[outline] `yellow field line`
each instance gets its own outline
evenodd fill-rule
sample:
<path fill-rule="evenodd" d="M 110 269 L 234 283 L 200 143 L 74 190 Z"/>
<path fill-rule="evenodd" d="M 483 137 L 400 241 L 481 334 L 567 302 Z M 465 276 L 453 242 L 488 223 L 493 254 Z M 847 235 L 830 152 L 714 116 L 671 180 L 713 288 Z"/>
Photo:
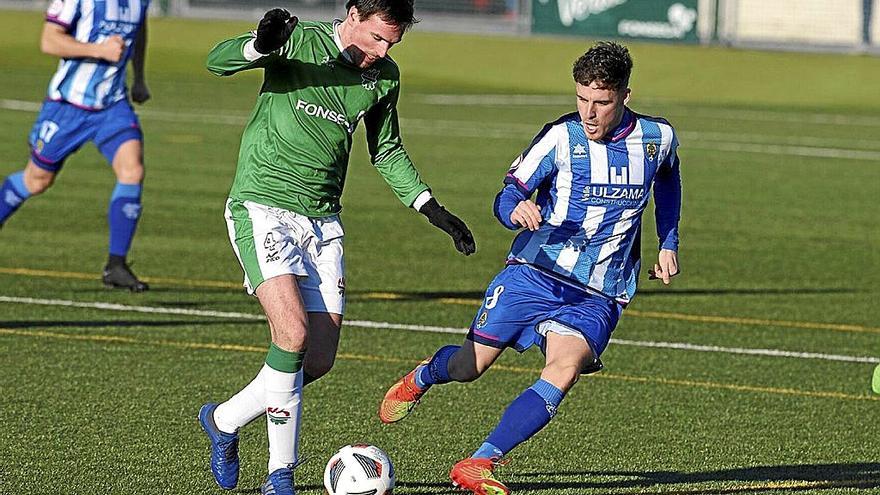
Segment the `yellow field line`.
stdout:
<path fill-rule="evenodd" d="M 814 398 L 852 400 L 880 401 L 880 396 L 847 394 L 836 392 L 822 392 L 770 387 L 764 387 L 699 381 L 670 379 L 659 377 L 642 377 L 604 372 L 589 376 L 591 378 L 687 387 L 728 390 L 740 392 L 762 393 Z M 220 344 L 163 340 L 143 340 L 127 337 L 104 335 L 81 335 L 35 330 L 27 330 L 0 328 L 0 335 L 34 337 L 92 342 L 172 347 L 176 348 L 258 353 L 263 355 L 266 351 L 265 347 L 225 344 Z M 401 364 L 417 364 L 418 360 L 361 354 L 339 353 L 338 358 L 344 360 L 379 362 Z M 493 369 L 515 373 L 522 373 L 536 375 L 540 373 L 541 369 L 500 365 L 495 365 Z"/>
<path fill-rule="evenodd" d="M 627 308 L 625 314 L 629 317 L 652 319 L 665 319 L 709 323 L 722 323 L 755 326 L 774 326 L 794 328 L 828 330 L 848 332 L 880 333 L 880 328 L 859 325 L 810 322 L 721 316 L 709 315 L 696 315 L 680 313 L 636 310 Z M 372 292 L 358 296 L 365 299 L 386 300 L 392 301 L 409 299 L 406 295 L 392 292 Z M 482 303 L 482 299 L 466 298 L 437 298 L 436 302 L 477 307 Z"/>
<path fill-rule="evenodd" d="M 779 320 L 705 315 L 694 315 L 678 313 L 632 310 L 627 310 L 625 315 L 643 318 L 667 319 L 708 323 L 724 323 L 755 326 L 776 326 L 794 328 L 828 330 L 850 332 L 880 333 L 880 328 L 870 327 L 858 325 Z"/>
<path fill-rule="evenodd" d="M 629 317 L 649 319 L 672 320 L 706 323 L 716 323 L 752 326 L 771 326 L 803 329 L 880 334 L 880 328 L 860 325 L 797 321 L 706 315 L 699 315 L 669 312 L 647 311 L 628 309 L 625 314 Z M 72 272 L 0 267 L 0 274 L 28 276 L 33 277 L 61 278 L 85 280 L 98 280 L 98 275 L 92 273 Z M 209 280 L 187 279 L 155 277 L 142 277 L 145 282 L 194 287 L 241 289 L 242 285 L 238 283 Z M 413 300 L 408 295 L 392 292 L 370 292 L 351 296 L 350 300 L 364 299 L 369 300 L 387 300 L 392 301 Z M 472 298 L 439 298 L 434 301 L 444 304 L 466 305 L 476 307 L 480 305 L 483 300 Z"/>

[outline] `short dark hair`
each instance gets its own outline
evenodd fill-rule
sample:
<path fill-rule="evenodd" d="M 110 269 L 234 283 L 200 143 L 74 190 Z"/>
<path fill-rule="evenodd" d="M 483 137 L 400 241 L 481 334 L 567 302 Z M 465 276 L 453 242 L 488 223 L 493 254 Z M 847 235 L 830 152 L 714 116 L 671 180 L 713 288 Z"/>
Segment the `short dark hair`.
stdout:
<path fill-rule="evenodd" d="M 587 86 L 597 81 L 603 87 L 619 91 L 628 87 L 630 77 L 633 66 L 633 62 L 628 50 L 625 46 L 614 42 L 602 41 L 592 47 L 573 64 L 573 75 L 575 82 Z"/>
<path fill-rule="evenodd" d="M 365 20 L 374 15 L 378 15 L 385 22 L 399 26 L 405 31 L 419 21 L 414 15 L 413 0 L 348 0 L 346 3 L 346 10 L 350 10 L 354 5 L 357 9 L 361 20 Z"/>

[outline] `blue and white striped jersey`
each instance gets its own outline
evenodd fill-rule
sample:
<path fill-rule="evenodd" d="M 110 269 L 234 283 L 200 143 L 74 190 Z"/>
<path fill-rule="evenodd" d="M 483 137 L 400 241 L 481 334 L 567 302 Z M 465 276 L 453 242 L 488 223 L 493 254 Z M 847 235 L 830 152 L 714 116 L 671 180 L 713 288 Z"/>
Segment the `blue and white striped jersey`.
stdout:
<path fill-rule="evenodd" d="M 84 43 L 99 43 L 114 35 L 119 35 L 124 39 L 126 48 L 120 60 L 115 64 L 99 59 L 61 59 L 56 72 L 49 84 L 48 99 L 56 101 L 64 101 L 79 107 L 95 110 L 105 108 L 127 96 L 125 68 L 138 32 L 146 16 L 149 0 L 54 0 L 46 12 L 46 21 L 61 25 L 78 41 Z"/>
<path fill-rule="evenodd" d="M 537 193 L 535 200 L 542 213 L 542 225 L 535 231 L 524 230 L 515 238 L 508 256 L 508 263 L 526 263 L 579 286 L 589 288 L 626 304 L 634 295 L 640 266 L 640 245 L 641 217 L 654 187 L 658 232 L 661 248 L 678 250 L 678 225 L 681 197 L 677 139 L 671 125 L 663 119 L 639 115 L 626 108 L 622 123 L 604 141 L 589 141 L 577 113 L 568 114 L 545 126 L 524 153 L 514 161 L 505 179 L 505 186 L 495 201 L 495 214 L 504 225 L 512 229 L 519 227 L 510 223 L 510 214 L 517 203 Z"/>

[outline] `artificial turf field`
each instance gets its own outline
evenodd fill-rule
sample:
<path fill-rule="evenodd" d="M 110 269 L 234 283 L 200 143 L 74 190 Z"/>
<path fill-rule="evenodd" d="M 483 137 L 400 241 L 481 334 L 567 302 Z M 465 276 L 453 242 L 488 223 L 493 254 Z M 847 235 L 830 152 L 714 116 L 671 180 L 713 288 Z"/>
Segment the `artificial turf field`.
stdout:
<path fill-rule="evenodd" d="M 603 359 L 608 369 L 577 384 L 547 429 L 514 451 L 499 475 L 518 494 L 880 493 L 880 396 L 871 394 L 871 374 L 880 356 L 878 293 L 880 285 L 880 121 L 880 59 L 855 56 L 760 52 L 631 43 L 635 64 L 632 109 L 669 118 L 680 133 L 684 197 L 680 275 L 669 288 L 643 278 L 640 293 L 625 314 Z M 195 418 L 201 403 L 225 399 L 252 378 L 262 362 L 268 339 L 257 302 L 239 289 L 241 273 L 227 240 L 222 211 L 234 170 L 240 134 L 259 87 L 260 73 L 217 79 L 204 69 L 205 54 L 215 42 L 248 29 L 253 24 L 156 19 L 151 24 L 146 75 L 154 98 L 140 111 L 146 142 L 145 210 L 130 258 L 153 289 L 143 294 L 106 291 L 98 281 L 106 249 L 105 212 L 114 177 L 91 144 L 69 160 L 52 191 L 28 202 L 0 233 L 0 493 L 219 494 L 208 470 L 208 446 Z M 416 29 L 392 52 L 403 72 L 402 127 L 407 149 L 439 200 L 468 223 L 477 237 L 478 253 L 466 259 L 455 252 L 448 237 L 398 202 L 368 162 L 362 130 L 357 133 L 344 196 L 348 305 L 341 352 L 332 374 L 305 389 L 302 452 L 309 460 L 295 472 L 300 494 L 320 494 L 324 461 L 346 443 L 369 442 L 384 448 L 396 464 L 399 494 L 453 494 L 446 475 L 452 464 L 477 448 L 509 402 L 538 377 L 541 353 L 504 354 L 498 366 L 476 383 L 435 388 L 411 417 L 395 426 L 381 426 L 375 413 L 387 386 L 442 344 L 461 341 L 461 335 L 390 328 L 386 323 L 456 329 L 468 326 L 486 285 L 501 267 L 512 235 L 493 219 L 490 206 L 508 165 L 544 123 L 575 109 L 569 67 L 590 41 L 427 34 Z M 21 169 L 27 157 L 26 138 L 56 61 L 38 52 L 40 14 L 2 12 L 0 27 L 0 176 Z M 254 493 L 264 477 L 267 458 L 265 425 L 257 422 L 242 430 L 242 477 L 236 493 Z M 655 238 L 651 210 L 645 215 L 645 239 Z M 654 242 L 643 242 L 646 262 L 655 258 Z"/>

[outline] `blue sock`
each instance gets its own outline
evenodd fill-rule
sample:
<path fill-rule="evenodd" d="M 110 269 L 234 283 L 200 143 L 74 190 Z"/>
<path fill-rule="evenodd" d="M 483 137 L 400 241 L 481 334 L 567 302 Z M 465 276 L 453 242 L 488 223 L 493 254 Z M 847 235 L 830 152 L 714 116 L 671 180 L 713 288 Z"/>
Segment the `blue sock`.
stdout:
<path fill-rule="evenodd" d="M 21 205 L 31 195 L 25 186 L 23 177 L 24 173 L 22 170 L 8 176 L 0 187 L 0 225 L 2 225 Z"/>
<path fill-rule="evenodd" d="M 128 254 L 141 212 L 141 197 L 142 187 L 139 183 L 130 185 L 117 183 L 113 191 L 108 209 L 108 218 L 110 234 L 109 247 L 110 255 L 125 257 Z"/>
<path fill-rule="evenodd" d="M 436 352 L 427 365 L 421 366 L 415 375 L 415 379 L 416 385 L 423 389 L 436 384 L 443 384 L 452 381 L 448 372 L 448 362 L 452 355 L 460 349 L 460 346 L 454 345 L 449 345 L 441 348 Z"/>
<path fill-rule="evenodd" d="M 551 421 L 565 394 L 552 384 L 540 378 L 536 383 L 526 390 L 509 405 L 495 429 L 488 437 L 483 445 L 472 457 L 493 458 L 501 458 L 518 445 L 533 436 Z"/>

